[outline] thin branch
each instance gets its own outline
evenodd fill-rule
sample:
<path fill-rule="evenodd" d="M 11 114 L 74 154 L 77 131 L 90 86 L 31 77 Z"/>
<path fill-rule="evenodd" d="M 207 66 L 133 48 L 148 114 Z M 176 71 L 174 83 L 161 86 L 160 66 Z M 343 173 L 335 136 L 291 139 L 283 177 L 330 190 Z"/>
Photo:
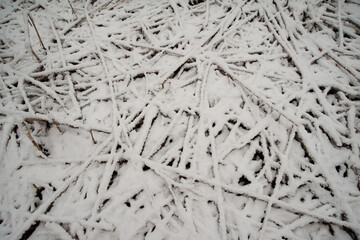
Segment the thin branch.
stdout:
<path fill-rule="evenodd" d="M 24 126 L 27 133 L 27 136 L 34 146 L 41 152 L 42 152 L 41 148 L 39 146 L 32 136 L 28 127 L 26 123 L 25 122 L 24 120 L 22 123 L 23 127 Z"/>
<path fill-rule="evenodd" d="M 37 28 L 35 23 L 30 13 L 27 13 L 28 16 L 35 30 L 41 44 L 44 50 L 46 51 L 46 49 L 44 45 L 40 35 Z"/>
<path fill-rule="evenodd" d="M 96 144 L 97 143 L 93 135 L 92 129 L 90 129 L 89 132 L 91 136 L 93 143 Z"/>

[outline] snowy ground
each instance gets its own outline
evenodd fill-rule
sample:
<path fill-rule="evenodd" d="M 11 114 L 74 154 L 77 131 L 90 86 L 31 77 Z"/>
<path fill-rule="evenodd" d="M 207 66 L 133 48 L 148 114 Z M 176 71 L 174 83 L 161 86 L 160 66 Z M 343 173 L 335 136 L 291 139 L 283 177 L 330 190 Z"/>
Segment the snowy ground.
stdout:
<path fill-rule="evenodd" d="M 278 239 L 358 239 L 360 235 L 360 161 L 359 157 L 360 135 L 360 4 L 358 0 L 321 1 L 289 0 L 188 1 L 174 0 L 159 1 L 41 0 L 3 0 L 0 7 L 0 239 Z"/>

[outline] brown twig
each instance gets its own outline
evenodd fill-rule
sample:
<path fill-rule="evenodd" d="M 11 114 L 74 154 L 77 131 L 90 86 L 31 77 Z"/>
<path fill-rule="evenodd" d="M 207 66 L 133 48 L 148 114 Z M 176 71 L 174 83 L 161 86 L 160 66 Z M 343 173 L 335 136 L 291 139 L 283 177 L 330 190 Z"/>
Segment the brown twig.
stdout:
<path fill-rule="evenodd" d="M 76 12 L 75 12 L 71 3 L 70 0 L 68 0 L 68 2 L 71 8 L 73 14 L 75 15 L 76 19 L 78 19 Z"/>
<path fill-rule="evenodd" d="M 22 124 L 25 128 L 27 132 L 27 136 L 36 148 L 41 152 L 43 151 L 41 149 L 32 136 L 28 127 L 25 122 L 24 120 L 22 123 Z"/>
<path fill-rule="evenodd" d="M 60 133 L 64 133 L 63 132 L 60 127 L 57 121 L 53 119 L 52 118 L 52 122 L 55 126 L 56 124 L 56 127 Z"/>
<path fill-rule="evenodd" d="M 337 59 L 336 60 L 336 56 L 334 56 L 334 55 L 330 53 L 326 53 L 325 55 L 326 55 L 334 61 L 334 62 L 340 66 L 347 72 L 351 75 L 360 83 L 360 79 L 356 76 L 354 72 L 352 71 L 346 66 Z"/>
<path fill-rule="evenodd" d="M 38 118 L 26 118 L 23 120 L 31 122 L 35 121 L 42 122 L 47 122 L 47 120 Z"/>
<path fill-rule="evenodd" d="M 42 61 L 40 59 L 34 51 L 30 43 L 30 47 L 31 51 L 39 63 L 40 62 Z"/>
<path fill-rule="evenodd" d="M 42 122 L 48 122 L 47 120 L 36 118 L 26 118 L 23 120 L 30 122 L 35 122 L 33 121 Z M 59 124 L 56 120 L 52 119 L 51 120 L 54 125 L 56 125 L 57 128 L 60 133 L 64 133 L 63 132 L 61 129 Z"/>
<path fill-rule="evenodd" d="M 44 45 L 40 35 L 33 19 L 30 14 L 29 12 L 28 14 L 27 14 L 35 30 L 41 44 L 44 50 L 46 51 L 46 49 Z"/>
<path fill-rule="evenodd" d="M 92 129 L 89 130 L 93 143 L 96 144 L 97 143 L 95 139 L 94 138 L 92 131 Z"/>
<path fill-rule="evenodd" d="M 63 132 L 60 127 L 59 124 L 55 119 L 51 118 L 52 123 L 55 125 L 56 125 L 56 127 L 60 133 L 64 133 Z M 49 114 L 50 114 L 49 110 L 47 108 L 45 109 L 48 113 Z"/>

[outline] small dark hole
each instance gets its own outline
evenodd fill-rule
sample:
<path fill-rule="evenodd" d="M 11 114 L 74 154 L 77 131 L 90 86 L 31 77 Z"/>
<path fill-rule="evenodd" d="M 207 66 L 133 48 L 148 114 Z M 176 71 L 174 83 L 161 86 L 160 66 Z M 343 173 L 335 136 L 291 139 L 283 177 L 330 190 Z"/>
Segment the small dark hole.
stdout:
<path fill-rule="evenodd" d="M 146 165 L 143 166 L 143 171 L 147 171 L 151 168 Z"/>
<path fill-rule="evenodd" d="M 207 129 L 204 134 L 205 134 L 206 137 L 210 136 L 209 135 L 209 130 Z"/>
<path fill-rule="evenodd" d="M 238 184 L 242 186 L 243 186 L 247 185 L 251 183 L 251 181 L 249 181 L 244 175 L 240 178 L 239 179 Z"/>

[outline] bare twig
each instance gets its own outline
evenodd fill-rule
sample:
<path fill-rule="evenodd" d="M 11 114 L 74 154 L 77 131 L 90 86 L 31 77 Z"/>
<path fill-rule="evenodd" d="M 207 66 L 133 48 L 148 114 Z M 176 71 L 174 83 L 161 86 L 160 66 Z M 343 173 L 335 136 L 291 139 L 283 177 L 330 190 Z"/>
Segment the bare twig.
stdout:
<path fill-rule="evenodd" d="M 93 135 L 92 130 L 92 129 L 89 130 L 93 143 L 96 144 L 97 143 Z"/>
<path fill-rule="evenodd" d="M 60 133 L 64 133 L 63 132 L 60 127 L 57 121 L 53 119 L 52 118 L 52 122 L 55 126 L 56 124 L 56 127 Z"/>
<path fill-rule="evenodd" d="M 32 136 L 28 127 L 25 122 L 24 120 L 22 123 L 22 124 L 25 128 L 27 133 L 27 136 L 35 147 L 41 152 L 43 151 L 41 149 Z"/>
<path fill-rule="evenodd" d="M 68 2 L 71 8 L 73 14 L 75 15 L 76 19 L 78 19 L 76 12 L 75 12 L 71 3 L 70 0 L 68 0 Z"/>
<path fill-rule="evenodd" d="M 39 63 L 40 62 L 41 62 L 40 58 L 39 58 L 33 49 L 31 45 L 31 43 L 29 46 L 31 51 Z"/>
<path fill-rule="evenodd" d="M 44 45 L 40 35 L 37 28 L 35 23 L 33 19 L 34 18 L 32 18 L 30 13 L 27 14 L 35 30 L 41 44 L 44 50 L 46 51 L 46 49 Z"/>
<path fill-rule="evenodd" d="M 25 36 L 26 34 L 25 39 L 25 45 L 29 48 L 30 48 L 31 51 L 33 55 L 34 55 L 38 62 L 41 62 L 40 58 L 38 56 L 33 49 L 31 45 L 30 38 L 30 36 L 28 24 L 29 22 L 30 24 L 32 23 L 27 20 L 28 16 L 28 15 L 25 11 L 23 18 L 24 16 L 24 24 Z"/>
<path fill-rule="evenodd" d="M 23 120 L 31 122 L 35 121 L 42 122 L 47 122 L 47 120 L 38 118 L 26 118 Z"/>
<path fill-rule="evenodd" d="M 60 133 L 64 133 L 63 132 L 60 127 L 58 122 L 53 118 L 50 117 L 51 120 L 54 125 L 56 125 L 57 128 Z M 46 107 L 46 111 L 48 112 L 49 115 L 51 113 L 49 111 Z"/>

